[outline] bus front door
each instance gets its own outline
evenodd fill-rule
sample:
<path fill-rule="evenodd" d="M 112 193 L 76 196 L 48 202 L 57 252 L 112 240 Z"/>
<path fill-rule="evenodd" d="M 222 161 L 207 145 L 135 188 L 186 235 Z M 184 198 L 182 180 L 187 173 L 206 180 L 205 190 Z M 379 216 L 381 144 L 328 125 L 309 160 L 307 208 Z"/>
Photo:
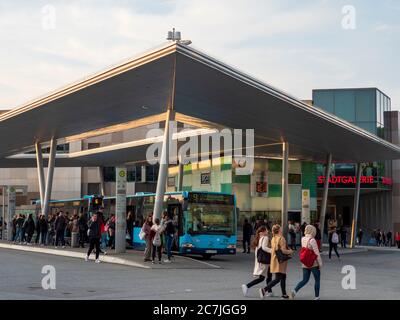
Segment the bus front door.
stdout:
<path fill-rule="evenodd" d="M 171 217 L 174 223 L 175 229 L 175 237 L 173 246 L 172 250 L 175 251 L 179 251 L 179 236 L 182 235 L 182 207 L 180 203 L 175 203 L 177 204 L 168 204 L 167 212 L 169 217 Z"/>

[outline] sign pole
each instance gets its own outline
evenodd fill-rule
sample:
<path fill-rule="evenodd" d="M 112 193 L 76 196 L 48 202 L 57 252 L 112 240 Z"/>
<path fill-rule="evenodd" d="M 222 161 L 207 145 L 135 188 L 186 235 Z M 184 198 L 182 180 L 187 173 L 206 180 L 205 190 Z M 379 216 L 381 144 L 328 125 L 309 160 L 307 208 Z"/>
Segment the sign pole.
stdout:
<path fill-rule="evenodd" d="M 124 253 L 126 250 L 126 201 L 127 167 L 121 166 L 116 168 L 116 216 L 115 253 Z"/>

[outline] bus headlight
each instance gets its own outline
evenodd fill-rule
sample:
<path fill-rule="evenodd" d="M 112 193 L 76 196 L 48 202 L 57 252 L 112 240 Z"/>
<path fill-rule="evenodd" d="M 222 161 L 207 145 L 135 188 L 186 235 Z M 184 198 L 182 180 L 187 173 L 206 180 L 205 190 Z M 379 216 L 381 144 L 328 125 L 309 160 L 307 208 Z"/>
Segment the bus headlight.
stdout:
<path fill-rule="evenodd" d="M 236 245 L 232 244 L 231 244 L 226 247 L 229 249 L 236 249 Z"/>
<path fill-rule="evenodd" d="M 186 248 L 192 248 L 195 246 L 191 243 L 185 243 L 181 245 L 183 246 L 181 247 Z"/>

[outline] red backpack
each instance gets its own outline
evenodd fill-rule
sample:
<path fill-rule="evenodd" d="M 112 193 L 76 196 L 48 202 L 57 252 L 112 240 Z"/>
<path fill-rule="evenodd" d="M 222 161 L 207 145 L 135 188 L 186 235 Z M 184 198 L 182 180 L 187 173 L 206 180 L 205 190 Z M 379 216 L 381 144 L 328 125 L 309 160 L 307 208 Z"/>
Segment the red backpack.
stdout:
<path fill-rule="evenodd" d="M 301 263 L 305 265 L 308 268 L 312 268 L 313 265 L 318 256 L 315 253 L 313 249 L 309 249 L 308 246 L 310 242 L 311 239 L 308 240 L 306 247 L 302 247 L 299 255 Z"/>

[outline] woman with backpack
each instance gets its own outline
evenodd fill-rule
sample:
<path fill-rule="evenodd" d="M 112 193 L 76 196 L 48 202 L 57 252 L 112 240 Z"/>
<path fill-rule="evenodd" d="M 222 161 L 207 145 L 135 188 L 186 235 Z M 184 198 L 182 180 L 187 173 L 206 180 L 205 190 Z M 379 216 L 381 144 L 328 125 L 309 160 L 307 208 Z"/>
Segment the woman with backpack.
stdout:
<path fill-rule="evenodd" d="M 274 286 L 280 283 L 282 294 L 281 299 L 290 299 L 286 292 L 286 282 L 287 260 L 291 259 L 290 255 L 294 252 L 290 249 L 287 246 L 286 240 L 282 234 L 282 230 L 279 224 L 273 225 L 272 231 L 273 237 L 271 241 L 271 258 L 270 269 L 271 273 L 275 274 L 275 279 L 268 283 L 268 284 L 265 288 L 261 288 L 259 291 L 261 300 L 265 297 L 265 293 L 270 291 Z"/>
<path fill-rule="evenodd" d="M 163 231 L 163 227 L 160 223 L 160 219 L 156 218 L 154 223 L 151 228 L 151 229 L 154 233 L 154 237 L 152 242 L 153 246 L 152 251 L 152 262 L 154 265 L 155 261 L 156 254 L 157 252 L 159 264 L 163 263 L 161 259 L 162 255 L 162 239 L 161 235 Z"/>
<path fill-rule="evenodd" d="M 256 279 L 247 284 L 242 284 L 242 291 L 244 296 L 247 296 L 249 289 L 257 284 L 262 282 L 266 279 L 266 284 L 272 281 L 272 275 L 270 271 L 271 245 L 271 236 L 268 230 L 265 226 L 262 226 L 257 229 L 255 237 L 251 245 L 252 248 L 255 252 L 255 263 L 254 268 L 253 275 Z M 268 291 L 267 296 L 272 296 L 272 290 Z M 262 255 L 264 255 L 267 260 L 262 261 L 263 259 Z"/>
<path fill-rule="evenodd" d="M 339 260 L 340 260 L 340 256 L 337 250 L 337 248 L 339 241 L 339 236 L 336 230 L 336 228 L 334 228 L 330 233 L 328 238 L 329 246 L 329 259 L 331 259 L 332 248 L 334 250 Z"/>
<path fill-rule="evenodd" d="M 303 279 L 297 284 L 295 288 L 291 293 L 291 298 L 293 299 L 300 289 L 305 286 L 308 282 L 310 278 L 311 273 L 313 274 L 315 282 L 314 288 L 315 294 L 315 300 L 319 300 L 320 282 L 320 269 L 322 266 L 322 261 L 319 250 L 317 242 L 315 238 L 317 231 L 315 227 L 311 225 L 307 225 L 305 229 L 305 235 L 301 241 L 302 250 L 300 254 L 300 261 L 302 262 L 303 274 Z"/>
<path fill-rule="evenodd" d="M 152 214 L 149 214 L 147 218 L 142 227 L 141 232 L 143 234 L 146 245 L 145 246 L 144 257 L 144 261 L 151 261 L 152 249 L 152 233 L 151 228 L 153 224 L 152 221 Z"/>

